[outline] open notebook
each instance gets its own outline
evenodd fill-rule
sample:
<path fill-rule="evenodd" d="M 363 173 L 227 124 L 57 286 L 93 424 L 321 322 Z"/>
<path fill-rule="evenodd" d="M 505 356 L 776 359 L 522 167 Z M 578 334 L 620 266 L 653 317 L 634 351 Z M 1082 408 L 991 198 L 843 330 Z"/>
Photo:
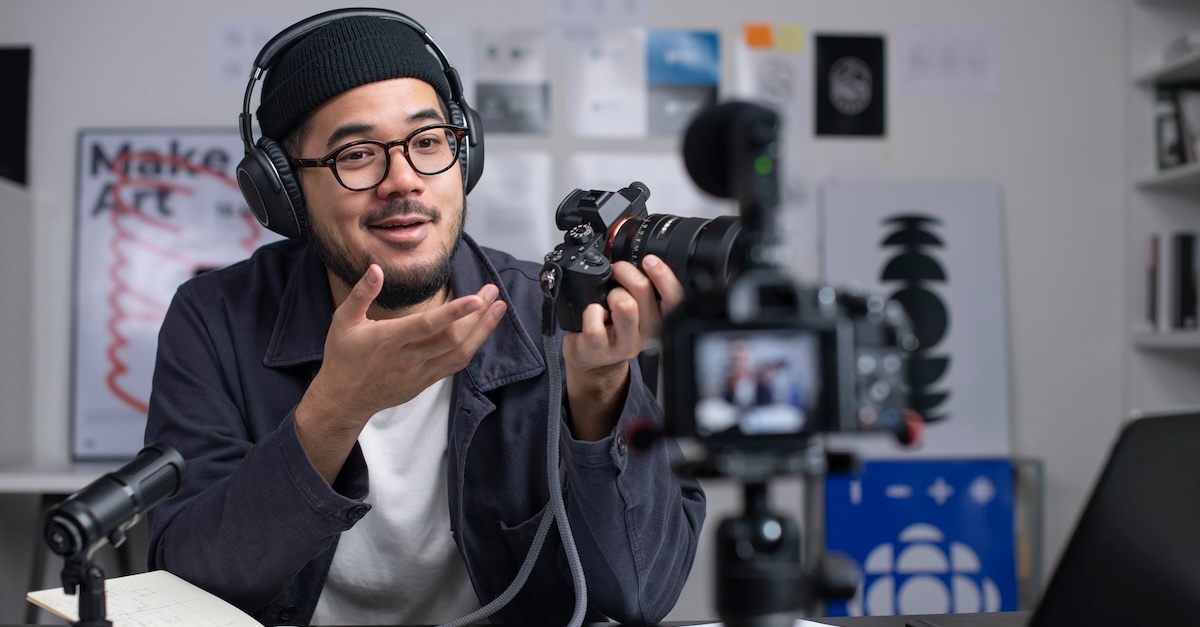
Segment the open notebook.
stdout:
<path fill-rule="evenodd" d="M 232 605 L 167 571 L 160 570 L 110 579 L 105 582 L 107 618 L 113 622 L 115 627 L 131 627 L 172 625 L 178 627 L 261 627 L 260 623 Z M 61 587 L 27 593 L 27 600 L 71 622 L 77 621 L 79 596 L 65 594 Z"/>

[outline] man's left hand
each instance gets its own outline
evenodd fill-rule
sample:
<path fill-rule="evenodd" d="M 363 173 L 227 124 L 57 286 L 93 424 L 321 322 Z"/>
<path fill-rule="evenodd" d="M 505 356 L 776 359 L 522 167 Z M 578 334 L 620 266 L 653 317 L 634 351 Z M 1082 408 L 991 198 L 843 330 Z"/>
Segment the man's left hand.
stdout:
<path fill-rule="evenodd" d="M 617 421 L 629 381 L 629 361 L 654 342 L 661 330 L 663 315 L 681 302 L 684 295 L 683 287 L 673 271 L 656 256 L 647 256 L 642 263 L 644 272 L 625 260 L 612 265 L 613 277 L 619 285 L 607 294 L 608 309 L 595 302 L 582 312 L 582 332 L 566 334 L 563 343 L 568 401 L 570 405 L 575 435 L 578 439 L 595 441 L 607 436 Z"/>

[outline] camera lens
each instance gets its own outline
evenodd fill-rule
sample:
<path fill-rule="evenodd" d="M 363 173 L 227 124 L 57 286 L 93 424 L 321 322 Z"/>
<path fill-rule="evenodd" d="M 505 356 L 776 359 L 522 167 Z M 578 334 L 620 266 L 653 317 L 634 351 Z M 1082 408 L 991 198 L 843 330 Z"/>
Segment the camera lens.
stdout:
<path fill-rule="evenodd" d="M 671 268 L 682 283 L 704 288 L 723 283 L 740 269 L 740 219 L 735 216 L 724 216 L 713 219 L 677 216 L 666 214 L 653 214 L 644 219 L 628 218 L 610 232 L 609 256 L 613 261 L 627 260 L 640 268 L 643 257 L 652 254 L 658 256 Z"/>

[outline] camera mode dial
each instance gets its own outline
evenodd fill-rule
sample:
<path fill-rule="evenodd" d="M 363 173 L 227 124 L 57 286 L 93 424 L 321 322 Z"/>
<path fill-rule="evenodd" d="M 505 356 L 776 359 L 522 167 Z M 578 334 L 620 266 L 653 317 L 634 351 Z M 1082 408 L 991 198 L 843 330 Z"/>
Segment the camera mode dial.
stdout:
<path fill-rule="evenodd" d="M 593 228 L 588 224 L 580 224 L 570 229 L 567 233 L 567 240 L 572 243 L 583 245 L 592 241 L 594 234 Z"/>

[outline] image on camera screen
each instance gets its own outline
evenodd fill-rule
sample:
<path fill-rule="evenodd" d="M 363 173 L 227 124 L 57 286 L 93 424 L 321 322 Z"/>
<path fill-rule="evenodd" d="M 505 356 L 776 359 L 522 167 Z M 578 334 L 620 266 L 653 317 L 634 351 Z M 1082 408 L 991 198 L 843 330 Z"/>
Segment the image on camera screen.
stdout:
<path fill-rule="evenodd" d="M 695 408 L 696 434 L 703 437 L 725 434 L 747 436 L 793 434 L 814 428 L 809 423 L 818 405 L 821 390 L 818 335 L 810 331 L 752 331 L 712 331 L 698 337 L 695 344 L 695 379 L 698 399 Z"/>

